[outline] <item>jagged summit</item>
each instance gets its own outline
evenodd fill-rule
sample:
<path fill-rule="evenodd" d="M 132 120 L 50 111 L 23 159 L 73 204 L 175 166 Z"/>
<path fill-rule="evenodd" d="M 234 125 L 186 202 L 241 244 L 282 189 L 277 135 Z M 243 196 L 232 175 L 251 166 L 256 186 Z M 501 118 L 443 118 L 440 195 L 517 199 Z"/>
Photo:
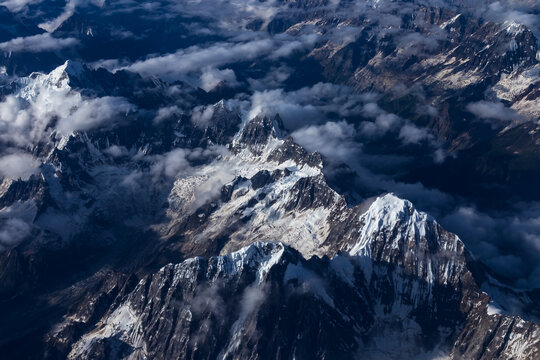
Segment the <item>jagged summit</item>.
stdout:
<path fill-rule="evenodd" d="M 30 102 L 36 101 L 40 94 L 44 94 L 49 91 L 58 92 L 67 92 L 74 88 L 87 88 L 92 89 L 96 80 L 92 80 L 91 70 L 84 65 L 75 61 L 68 60 L 47 74 L 41 73 L 32 73 L 27 77 L 19 78 L 7 84 L 0 87 L 0 93 L 4 95 L 13 95 Z"/>
<path fill-rule="evenodd" d="M 29 76 L 29 80 L 26 81 L 26 86 L 31 85 L 33 79 L 35 83 L 38 83 L 44 86 L 57 89 L 68 89 L 76 87 L 90 87 L 91 81 L 91 75 L 89 74 L 91 70 L 81 63 L 73 60 L 66 60 L 63 64 L 57 67 L 47 74 L 37 73 L 33 73 Z"/>
<path fill-rule="evenodd" d="M 282 139 L 286 133 L 286 131 L 281 118 L 279 115 L 275 115 L 273 119 L 264 114 L 260 114 L 247 121 L 240 133 L 237 143 L 241 144 L 257 151 L 262 147 L 266 146 L 271 139 Z"/>
<path fill-rule="evenodd" d="M 372 261 L 370 269 L 374 274 L 366 283 L 366 259 L 340 254 L 329 260 L 305 259 L 297 252 L 283 244 L 256 242 L 229 255 L 190 259 L 178 264 L 171 264 L 144 278 L 119 303 L 114 303 L 97 324 L 76 341 L 68 356 L 72 359 L 102 358 L 113 349 L 127 349 L 132 358 L 189 357 L 208 357 L 241 358 L 247 356 L 266 358 L 269 346 L 280 348 L 280 358 L 322 356 L 352 358 L 368 353 L 368 358 L 397 358 L 438 357 L 458 359 L 471 355 L 484 360 L 495 352 L 501 360 L 518 354 L 533 358 L 538 355 L 540 326 L 519 319 L 491 313 L 487 306 L 488 299 L 470 280 L 470 274 L 461 274 L 464 281 L 460 288 L 448 288 L 445 284 L 428 283 L 422 278 L 391 270 L 392 265 Z M 80 314 L 75 312 L 55 330 L 52 336 L 59 343 L 71 342 Z M 507 334 L 494 340 L 490 333 Z M 166 342 L 159 341 L 164 337 L 172 340 Z M 430 328 L 429 337 L 422 334 Z M 282 337 L 275 334 L 290 334 Z M 89 311 L 94 312 L 92 304 Z"/>
<path fill-rule="evenodd" d="M 403 243 L 397 242 L 388 245 L 404 252 L 415 251 L 406 247 L 410 245 L 426 246 L 427 250 L 438 246 L 439 237 L 435 236 L 426 239 L 430 232 L 434 231 L 438 226 L 435 220 L 426 213 L 418 212 L 410 201 L 402 199 L 390 193 L 376 199 L 361 217 L 360 222 L 364 224 L 359 240 L 349 251 L 354 254 L 364 254 L 370 257 L 370 243 L 382 238 L 380 234 L 394 229 L 398 226 L 407 231 L 406 237 L 410 237 L 411 242 Z M 393 240 L 404 241 L 403 237 L 398 237 Z M 419 243 L 423 240 L 428 242 L 424 244 Z M 393 238 L 384 238 L 385 241 Z"/>
<path fill-rule="evenodd" d="M 269 270 L 281 260 L 285 253 L 296 256 L 299 256 L 297 252 L 281 243 L 255 242 L 239 250 L 226 255 L 222 257 L 217 258 L 217 268 L 215 274 L 216 277 L 226 276 L 224 277 L 235 276 L 244 271 L 244 269 L 257 269 L 256 282 L 259 284 L 266 280 Z"/>
<path fill-rule="evenodd" d="M 67 60 L 64 64 L 58 67 L 52 71 L 49 75 L 51 83 L 59 87 L 67 86 L 71 81 L 80 79 L 86 71 L 89 71 L 89 69 L 81 63 L 76 61 L 71 60 Z"/>

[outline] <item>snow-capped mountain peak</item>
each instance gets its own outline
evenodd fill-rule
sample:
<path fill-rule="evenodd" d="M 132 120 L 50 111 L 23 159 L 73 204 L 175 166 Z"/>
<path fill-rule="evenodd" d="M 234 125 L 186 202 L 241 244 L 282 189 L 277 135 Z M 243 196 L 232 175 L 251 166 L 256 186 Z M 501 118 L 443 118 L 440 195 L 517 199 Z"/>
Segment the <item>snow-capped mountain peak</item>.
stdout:
<path fill-rule="evenodd" d="M 74 79 L 79 79 L 87 70 L 84 65 L 79 62 L 71 60 L 66 60 L 66 62 L 49 73 L 48 78 L 48 82 L 53 85 L 59 88 L 64 88 L 69 86 L 70 82 Z"/>

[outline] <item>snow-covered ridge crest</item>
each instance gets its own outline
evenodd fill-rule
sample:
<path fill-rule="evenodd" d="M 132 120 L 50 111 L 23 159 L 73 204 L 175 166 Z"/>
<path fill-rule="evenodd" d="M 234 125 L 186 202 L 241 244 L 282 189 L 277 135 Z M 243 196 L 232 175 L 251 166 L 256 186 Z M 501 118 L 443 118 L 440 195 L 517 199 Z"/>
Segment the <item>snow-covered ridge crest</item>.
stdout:
<path fill-rule="evenodd" d="M 391 193 L 390 193 L 377 198 L 371 205 L 365 213 L 361 215 L 361 222 L 365 224 L 361 230 L 361 234 L 358 242 L 347 251 L 352 255 L 364 255 L 371 256 L 370 243 L 375 240 L 377 235 L 381 232 L 390 231 L 398 226 L 411 228 L 412 235 L 426 236 L 426 222 L 436 222 L 431 216 L 423 212 L 419 212 L 415 209 L 410 201 L 399 198 Z M 398 247 L 399 243 L 393 243 L 391 246 Z M 400 237 L 395 237 L 394 242 L 398 241 Z"/>
<path fill-rule="evenodd" d="M 257 156 L 266 161 L 272 150 L 283 144 L 285 131 L 281 118 L 277 115 L 272 119 L 262 112 L 243 124 L 240 130 L 234 138 L 232 144 L 232 148 L 233 152 L 250 157 Z"/>
<path fill-rule="evenodd" d="M 284 139 L 278 137 L 285 132 L 278 117 L 273 120 L 263 115 L 250 120 L 236 135 L 230 147 L 232 151 L 215 162 L 197 169 L 194 173 L 177 179 L 168 197 L 170 207 L 167 214 L 170 220 L 164 233 L 171 234 L 170 229 L 175 227 L 185 220 L 185 212 L 192 213 L 211 202 L 213 209 L 210 215 L 200 214 L 201 228 L 196 231 L 191 231 L 186 236 L 193 237 L 195 243 L 208 243 L 228 230 L 237 220 L 248 221 L 244 226 L 236 228 L 228 237 L 233 246 L 226 246 L 221 253 L 226 254 L 255 241 L 278 241 L 281 237 L 285 243 L 290 244 L 287 240 L 295 238 L 305 243 L 293 246 L 307 256 L 306 250 L 313 254 L 312 238 L 323 239 L 325 224 L 329 209 L 311 209 L 300 213 L 289 209 L 289 203 L 301 195 L 301 190 L 294 186 L 303 179 L 315 179 L 319 182 L 324 183 L 320 156 L 308 152 L 293 142 L 291 138 Z M 218 189 L 212 198 L 206 197 L 203 204 L 196 196 L 213 183 L 212 189 Z M 331 197 L 340 198 L 331 189 L 321 184 L 329 193 Z"/>
<path fill-rule="evenodd" d="M 356 242 L 348 245 L 345 249 L 350 255 L 370 258 L 373 261 L 379 261 L 398 264 L 404 267 L 406 273 L 425 279 L 429 283 L 437 282 L 444 284 L 457 281 L 466 272 L 465 247 L 461 240 L 455 235 L 444 230 L 430 215 L 416 210 L 410 201 L 399 198 L 393 194 L 387 194 L 376 199 L 365 213 L 361 215 L 359 221 L 362 225 Z"/>
<path fill-rule="evenodd" d="M 218 270 L 216 273 L 216 277 L 220 275 L 235 275 L 243 271 L 245 267 L 257 268 L 257 283 L 260 284 L 266 277 L 271 268 L 279 262 L 285 251 L 285 246 L 281 243 L 256 242 L 235 252 L 222 256 L 216 258 Z"/>
<path fill-rule="evenodd" d="M 20 78 L 6 85 L 0 87 L 0 94 L 2 98 L 0 108 L 4 109 L 5 118 L 2 124 L 3 135 L 2 140 L 12 146 L 23 148 L 34 146 L 40 143 L 51 145 L 63 136 L 68 136 L 77 131 L 83 132 L 106 127 L 112 127 L 138 108 L 122 96 L 90 96 L 84 90 L 92 88 L 91 71 L 82 64 L 68 60 L 62 65 L 53 70 L 49 74 L 37 73 L 32 73 L 28 77 Z M 61 143 L 61 147 L 65 146 L 66 138 Z"/>
<path fill-rule="evenodd" d="M 81 63 L 74 61 L 70 60 L 66 60 L 66 62 L 62 65 L 53 70 L 48 76 L 50 83 L 55 85 L 58 87 L 69 87 L 70 78 L 77 78 L 81 76 L 85 71 L 85 67 Z"/>
<path fill-rule="evenodd" d="M 451 292 L 444 291 L 445 298 L 428 296 L 434 289 L 424 287 L 421 282 L 402 277 L 397 272 L 385 273 L 381 267 L 378 272 L 380 281 L 373 286 L 364 286 L 356 270 L 355 259 L 345 256 L 337 256 L 334 260 L 304 259 L 292 249 L 282 244 L 257 242 L 229 255 L 189 259 L 175 265 L 169 264 L 154 274 L 143 278 L 133 290 L 118 302 L 113 302 L 110 308 L 93 329 L 74 342 L 69 358 L 92 358 L 104 344 L 118 344 L 118 338 L 133 350 L 126 358 L 152 358 L 157 351 L 186 351 L 186 345 L 196 347 L 213 334 L 228 340 L 227 346 L 213 343 L 216 354 L 221 348 L 231 352 L 231 358 L 245 358 L 237 353 L 246 348 L 252 353 L 262 350 L 253 346 L 253 341 L 266 340 L 265 334 L 258 336 L 266 328 L 291 331 L 283 339 L 303 339 L 312 323 L 301 323 L 299 328 L 294 326 L 299 319 L 286 313 L 308 312 L 301 319 L 316 319 L 315 323 L 323 322 L 333 331 L 346 329 L 354 336 L 343 341 L 350 350 L 344 358 L 358 358 L 354 354 L 386 354 L 368 358 L 394 359 L 399 358 L 419 358 L 426 350 L 446 359 L 463 359 L 468 353 L 482 353 L 483 349 L 470 349 L 468 344 L 489 346 L 488 354 L 498 350 L 503 358 L 536 359 L 539 329 L 537 325 L 518 318 L 491 313 L 487 306 L 488 296 L 477 298 L 478 290 L 473 282 L 467 284 L 466 295 L 475 300 L 473 304 L 461 296 L 461 287 L 451 287 Z M 424 343 L 426 336 L 423 330 L 427 322 L 437 321 L 437 326 L 432 331 L 438 335 L 435 344 Z M 275 271 L 272 277 L 265 276 L 274 266 L 280 266 L 282 271 Z M 68 329 L 72 320 L 81 316 L 71 316 L 63 326 Z M 163 343 L 162 338 L 171 338 L 171 345 Z M 503 341 L 493 340 L 493 332 Z M 318 339 L 317 344 L 324 343 L 324 339 Z M 296 307 L 300 299 L 302 309 Z M 275 309 L 281 309 L 278 317 Z M 321 317 L 312 317 L 313 312 Z"/>
<path fill-rule="evenodd" d="M 50 73 L 46 74 L 38 72 L 31 73 L 28 77 L 23 77 L 1 87 L 2 92 L 12 94 L 28 101 L 36 98 L 44 89 L 60 91 L 68 91 L 72 89 L 71 83 L 73 79 L 77 79 L 83 75 L 86 69 L 81 63 L 70 60 L 66 60 L 65 63 L 52 70 Z"/>
<path fill-rule="evenodd" d="M 184 211 L 195 196 L 198 187 L 212 179 L 216 167 L 225 169 L 235 180 L 224 184 L 226 195 L 220 199 L 214 198 L 212 213 L 197 215 L 201 227 L 183 234 L 197 243 L 211 243 L 227 232 L 227 240 L 220 250 L 220 254 L 227 254 L 246 246 L 255 241 L 282 242 L 294 248 L 307 258 L 314 256 L 333 256 L 340 251 L 345 251 L 354 256 L 368 257 L 376 261 L 396 262 L 416 267 L 413 273 L 434 282 L 440 275 L 442 283 L 456 275 L 454 262 L 445 260 L 462 257 L 463 245 L 455 235 L 444 231 L 431 216 L 415 210 L 412 203 L 390 194 L 378 197 L 365 212 L 363 207 L 348 207 L 343 197 L 333 190 L 326 182 L 319 162 L 309 158 L 314 156 L 290 140 L 279 139 L 275 130 L 275 121 L 262 115 L 249 121 L 235 138 L 230 155 L 223 157 L 218 164 L 211 164 L 201 169 L 193 176 L 177 179 L 169 197 L 169 204 L 176 204 L 168 213 L 170 220 L 166 233 L 175 235 L 175 230 L 168 231 L 182 222 Z M 186 249 L 187 253 L 198 255 L 197 251 Z M 466 265 L 460 260 L 459 269 Z"/>

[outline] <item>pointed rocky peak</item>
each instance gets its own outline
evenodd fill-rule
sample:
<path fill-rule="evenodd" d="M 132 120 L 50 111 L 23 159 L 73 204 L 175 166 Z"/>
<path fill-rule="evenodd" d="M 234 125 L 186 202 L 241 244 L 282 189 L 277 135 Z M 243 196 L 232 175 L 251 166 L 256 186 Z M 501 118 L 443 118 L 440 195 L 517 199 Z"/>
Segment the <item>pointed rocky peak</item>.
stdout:
<path fill-rule="evenodd" d="M 461 20 L 463 19 L 461 12 L 450 19 L 444 22 L 440 25 L 440 28 L 447 29 L 445 28 L 451 27 Z"/>
<path fill-rule="evenodd" d="M 30 204 L 30 212 L 24 211 L 27 215 L 31 213 L 30 218 L 33 222 L 34 217 L 48 206 L 53 205 L 50 195 L 49 187 L 42 174 L 36 174 L 25 180 L 14 180 L 5 178 L 0 181 L 0 209 L 9 207 L 15 205 L 19 207 L 23 204 Z"/>
<path fill-rule="evenodd" d="M 214 111 L 223 110 L 228 110 L 227 105 L 226 107 L 225 101 L 226 100 L 222 99 L 221 100 L 214 104 Z"/>
<path fill-rule="evenodd" d="M 238 131 L 241 123 L 241 118 L 235 110 L 229 108 L 225 102 L 222 100 L 201 112 L 198 118 L 200 121 L 200 125 L 195 125 L 198 126 L 204 125 L 204 131 L 203 138 L 207 139 L 213 143 L 221 145 L 230 144 Z"/>
<path fill-rule="evenodd" d="M 57 142 L 55 147 L 47 154 L 46 163 L 53 165 L 56 171 L 54 178 L 61 181 L 65 181 L 64 185 L 71 186 L 80 181 L 91 182 L 90 170 L 93 166 L 103 163 L 104 156 L 90 139 L 87 133 L 81 132 L 74 132 L 70 134 L 62 136 Z"/>
<path fill-rule="evenodd" d="M 417 223 L 427 220 L 429 215 L 417 212 L 408 200 L 401 199 L 390 193 L 375 199 L 370 205 L 367 211 L 360 215 L 360 220 L 362 224 L 361 235 L 359 239 L 348 251 L 351 255 L 366 255 L 371 256 L 371 249 L 370 245 L 380 237 L 380 234 L 391 233 L 396 237 L 396 233 L 392 230 L 397 227 L 403 227 L 403 224 L 411 225 L 416 228 Z"/>
<path fill-rule="evenodd" d="M 323 169 L 323 162 L 320 153 L 316 152 L 311 153 L 306 150 L 302 147 L 294 142 L 293 138 L 289 136 L 285 140 L 282 145 L 278 147 L 269 155 L 268 160 L 276 161 L 280 164 L 288 160 L 292 160 L 300 166 L 307 165 L 311 167 L 316 168 Z"/>
<path fill-rule="evenodd" d="M 399 198 L 392 193 L 389 193 L 379 197 L 372 203 L 364 217 L 369 218 L 379 218 L 383 220 L 382 227 L 387 226 L 392 226 L 397 223 L 403 221 L 407 221 L 410 219 L 422 221 L 433 221 L 435 220 L 428 215 L 417 211 L 409 200 Z"/>
<path fill-rule="evenodd" d="M 54 70 L 52 71 L 62 71 L 69 75 L 69 76 L 76 77 L 80 76 L 82 73 L 88 70 L 85 65 L 77 61 L 71 60 L 66 60 L 65 63 Z"/>
<path fill-rule="evenodd" d="M 355 242 L 345 249 L 353 256 L 366 256 L 377 262 L 391 263 L 398 264 L 403 267 L 406 273 L 421 277 L 429 283 L 435 282 L 444 283 L 458 281 L 463 271 L 466 271 L 465 246 L 457 236 L 444 230 L 432 217 L 425 213 L 417 211 L 410 201 L 401 199 L 393 194 L 387 194 L 378 198 L 372 203 L 367 211 L 361 215 L 359 221 L 361 225 Z"/>
<path fill-rule="evenodd" d="M 313 168 L 322 169 L 323 165 L 321 154 L 317 152 L 311 153 L 306 150 L 296 143 L 292 137 L 287 135 L 287 131 L 280 116 L 276 115 L 273 119 L 263 114 L 259 114 L 244 125 L 243 129 L 237 134 L 233 142 L 232 149 L 233 153 L 238 153 L 247 148 L 252 153 L 257 156 L 265 154 L 264 158 L 268 161 L 274 161 L 281 164 L 287 161 L 292 161 L 300 167 L 306 165 Z"/>
<path fill-rule="evenodd" d="M 223 99 L 212 106 L 212 117 L 210 123 L 210 127 L 214 126 L 224 126 L 228 128 L 234 126 L 237 131 L 241 120 L 237 112 L 233 110 L 228 107 Z"/>
<path fill-rule="evenodd" d="M 271 138 L 281 139 L 286 132 L 281 118 L 277 115 L 272 119 L 264 114 L 260 114 L 247 122 L 242 131 L 239 142 L 246 145 L 266 145 Z"/>
<path fill-rule="evenodd" d="M 68 86 L 74 82 L 77 83 L 81 83 L 85 77 L 85 73 L 90 70 L 80 63 L 72 60 L 67 60 L 64 64 L 58 67 L 49 73 L 48 78 L 49 82 L 53 85 L 60 88 Z"/>
<path fill-rule="evenodd" d="M 517 22 L 513 21 L 505 21 L 502 26 L 505 31 L 509 34 L 513 35 L 514 36 L 518 35 L 525 31 L 527 31 L 527 27 Z"/>
<path fill-rule="evenodd" d="M 274 258 L 280 257 L 285 249 L 285 245 L 280 243 L 260 242 L 255 242 L 239 250 L 223 256 L 224 259 L 227 259 L 238 265 L 245 264 L 243 265 L 256 264 L 263 264 Z"/>
<path fill-rule="evenodd" d="M 34 72 L 26 77 L 20 77 L 5 85 L 0 86 L 0 94 L 5 95 L 11 94 L 31 102 L 35 99 L 46 90 L 62 91 L 69 91 L 74 88 L 80 91 L 93 92 L 100 88 L 99 82 L 96 78 L 94 72 L 83 64 L 75 61 L 67 60 L 64 64 L 60 65 L 49 73 Z"/>

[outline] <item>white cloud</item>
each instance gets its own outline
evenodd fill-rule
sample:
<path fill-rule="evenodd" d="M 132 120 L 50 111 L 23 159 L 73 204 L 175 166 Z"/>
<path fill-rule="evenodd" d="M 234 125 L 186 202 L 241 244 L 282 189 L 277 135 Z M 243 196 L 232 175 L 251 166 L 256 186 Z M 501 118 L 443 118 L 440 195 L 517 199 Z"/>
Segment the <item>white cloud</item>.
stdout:
<path fill-rule="evenodd" d="M 164 176 L 170 178 L 174 178 L 191 174 L 196 168 L 193 167 L 191 163 L 195 161 L 214 159 L 220 155 L 225 154 L 227 150 L 221 146 L 214 146 L 206 149 L 198 148 L 190 149 L 178 148 L 164 154 L 155 156 L 149 156 L 147 159 L 143 157 L 143 159 L 152 163 L 151 169 L 150 171 L 153 176 L 155 181 L 157 181 Z M 216 170 L 220 170 L 218 166 Z"/>
<path fill-rule="evenodd" d="M 157 111 L 156 115 L 153 120 L 154 123 L 157 124 L 161 123 L 162 121 L 167 119 L 173 116 L 178 116 L 182 114 L 182 112 L 178 106 L 174 105 L 170 106 L 161 108 Z"/>
<path fill-rule="evenodd" d="M 50 33 L 54 32 L 56 30 L 67 20 L 74 14 L 77 7 L 88 6 L 86 5 L 92 4 L 96 6 L 103 7 L 105 3 L 105 0 L 67 0 L 66 4 L 61 13 L 56 17 L 49 21 L 39 24 L 40 28 Z"/>
<path fill-rule="evenodd" d="M 21 241 L 30 234 L 31 226 L 19 218 L 10 218 L 8 219 L 0 219 L 0 250 L 4 250 L 2 249 L 13 246 Z"/>
<path fill-rule="evenodd" d="M 291 56 L 293 53 L 306 50 L 312 48 L 320 37 L 320 35 L 316 33 L 307 34 L 301 35 L 295 38 L 285 34 L 281 34 L 275 37 L 279 40 L 280 45 L 274 50 L 270 56 L 270 58 L 275 59 L 283 58 Z"/>
<path fill-rule="evenodd" d="M 274 0 L 263 1 L 257 0 L 244 0 L 240 1 L 222 0 L 198 0 L 194 1 L 176 1 L 172 10 L 184 14 L 206 18 L 216 19 L 214 26 L 224 30 L 235 28 L 243 28 L 252 20 L 259 19 L 266 23 L 278 12 L 281 5 L 280 1 Z"/>
<path fill-rule="evenodd" d="M 160 156 L 158 161 L 153 165 L 151 171 L 156 179 L 164 175 L 170 178 L 174 178 L 192 168 L 191 167 L 188 157 L 190 154 L 190 150 L 184 149 L 179 148 L 171 151 Z"/>
<path fill-rule="evenodd" d="M 225 166 L 216 166 L 214 171 L 209 175 L 206 181 L 199 185 L 195 189 L 195 200 L 190 205 L 191 209 L 196 209 L 205 204 L 218 198 L 221 192 L 223 185 L 230 183 L 235 177 L 231 170 Z"/>
<path fill-rule="evenodd" d="M 484 119 L 493 120 L 497 120 L 507 122 L 520 119 L 520 116 L 513 110 L 504 106 L 502 103 L 498 102 L 482 101 L 471 103 L 466 106 L 467 110 L 472 113 L 479 118 Z"/>
<path fill-rule="evenodd" d="M 34 53 L 46 51 L 54 51 L 63 48 L 73 46 L 78 43 L 78 40 L 74 38 L 56 38 L 48 33 L 39 34 L 31 36 L 15 38 L 0 44 L 0 50 L 6 52 L 32 52 Z"/>
<path fill-rule="evenodd" d="M 124 146 L 113 145 L 102 151 L 105 153 L 115 158 L 125 156 L 129 153 L 128 149 Z"/>
<path fill-rule="evenodd" d="M 376 118 L 374 122 L 362 122 L 360 129 L 363 134 L 370 137 L 377 136 L 381 136 L 385 134 L 390 131 L 394 131 L 400 128 L 402 123 L 403 123 L 403 119 L 394 114 L 386 113 L 378 108 L 376 104 L 367 104 L 368 112 L 375 111 L 375 107 L 381 111 L 381 112 Z"/>
<path fill-rule="evenodd" d="M 380 137 L 390 133 L 397 133 L 403 144 L 417 144 L 424 140 L 434 140 L 434 137 L 429 133 L 427 129 L 419 128 L 408 120 L 402 118 L 394 114 L 386 112 L 375 103 L 369 102 L 363 106 L 363 114 L 368 117 L 374 117 L 376 121 L 366 121 L 362 122 L 359 129 L 361 134 L 368 137 Z"/>
<path fill-rule="evenodd" d="M 134 106 L 128 103 L 124 98 L 114 97 L 107 97 L 88 99 L 83 98 L 80 93 L 64 88 L 55 88 L 43 86 L 36 89 L 35 95 L 27 99 L 12 95 L 7 96 L 0 104 L 0 141 L 17 146 L 26 146 L 30 143 L 35 143 L 49 136 L 53 131 L 57 131 L 60 135 L 67 135 L 74 131 L 87 131 L 106 124 L 113 125 L 117 117 L 133 110 Z"/>
<path fill-rule="evenodd" d="M 239 318 L 241 320 L 245 319 L 255 310 L 262 304 L 266 296 L 267 290 L 265 286 L 258 287 L 257 285 L 253 285 L 246 288 L 242 296 L 241 303 L 241 310 Z"/>
<path fill-rule="evenodd" d="M 329 36 L 329 40 L 334 43 L 340 46 L 345 46 L 357 40 L 363 29 L 359 27 L 349 25 L 345 25 L 339 24 L 336 28 L 331 29 L 331 33 Z"/>
<path fill-rule="evenodd" d="M 196 314 L 212 313 L 217 316 L 221 317 L 225 314 L 226 308 L 225 304 L 222 298 L 219 293 L 222 287 L 222 284 L 218 282 L 210 284 L 210 286 L 200 285 L 195 290 L 195 295 L 192 300 L 191 305 L 192 312 Z"/>
<path fill-rule="evenodd" d="M 5 177 L 15 180 L 21 179 L 26 180 L 32 175 L 39 171 L 40 161 L 35 158 L 30 154 L 18 153 L 7 155 L 0 157 L 0 176 Z"/>
<path fill-rule="evenodd" d="M 261 39 L 238 44 L 224 43 L 215 44 L 207 48 L 193 47 L 184 50 L 180 50 L 175 53 L 151 58 L 146 60 L 140 61 L 124 68 L 145 75 L 151 75 L 158 76 L 167 80 L 176 80 L 188 73 L 201 70 L 210 67 L 219 67 L 223 65 L 241 60 L 250 60 L 262 55 L 270 52 L 274 47 L 273 41 L 269 39 Z"/>
<path fill-rule="evenodd" d="M 293 130 L 301 127 L 307 124 L 315 124 L 323 122 L 327 117 L 332 116 L 348 117 L 361 114 L 362 108 L 363 96 L 354 93 L 352 89 L 348 87 L 326 83 L 318 83 L 310 87 L 305 87 L 295 91 L 290 92 L 286 92 L 281 89 L 277 89 L 264 91 L 256 91 L 251 98 L 251 108 L 248 112 L 248 118 L 252 118 L 261 113 L 265 113 L 271 115 L 278 113 L 284 121 L 286 127 Z"/>
<path fill-rule="evenodd" d="M 206 128 L 209 124 L 214 112 L 214 106 L 198 106 L 193 109 L 191 120 L 194 125 L 200 128 Z"/>
<path fill-rule="evenodd" d="M 281 65 L 281 66 L 273 68 L 266 73 L 264 77 L 255 79 L 249 77 L 248 81 L 252 90 L 257 91 L 261 91 L 273 89 L 281 87 L 284 81 L 285 81 L 289 78 L 293 71 L 291 68 Z"/>
<path fill-rule="evenodd" d="M 14 12 L 18 12 L 24 9 L 29 5 L 39 3 L 43 1 L 44 0 L 8 0 L 0 2 L 0 6 L 5 6 L 9 11 Z"/>
<path fill-rule="evenodd" d="M 312 152 L 317 151 L 326 157 L 337 161 L 348 162 L 352 158 L 356 158 L 360 152 L 360 145 L 353 140 L 356 133 L 354 126 L 343 121 L 339 122 L 328 122 L 322 125 L 312 125 L 299 129 L 292 133 L 292 136 L 296 142 L 307 150 Z"/>
<path fill-rule="evenodd" d="M 125 114 L 132 110 L 133 106 L 124 99 L 116 97 L 103 97 L 86 100 L 80 100 L 76 107 L 71 112 L 69 116 L 64 117 L 59 120 L 56 129 L 62 134 L 68 134 L 74 131 L 86 131 L 98 127 L 108 121 L 112 124 L 116 115 Z"/>
<path fill-rule="evenodd" d="M 200 87 L 207 92 L 215 88 L 219 84 L 223 82 L 230 87 L 234 87 L 238 85 L 238 82 L 235 74 L 233 70 L 229 69 L 225 69 L 221 70 L 214 68 L 210 67 L 203 70 L 201 77 L 201 83 Z"/>
<path fill-rule="evenodd" d="M 259 92 L 255 92 L 251 98 L 251 108 L 249 112 L 248 118 L 253 118 L 262 113 L 269 115 L 278 114 L 282 117 L 286 126 L 290 129 L 297 128 L 307 123 L 316 123 L 322 120 L 321 114 L 313 104 L 300 104 L 290 97 L 288 93 L 284 93 L 280 88 L 279 90 L 274 90 Z"/>
<path fill-rule="evenodd" d="M 478 118 L 483 120 L 494 128 L 506 126 L 516 126 L 528 120 L 514 110 L 505 106 L 501 102 L 483 101 L 470 103 L 466 106 L 466 110 L 473 114 Z"/>
<path fill-rule="evenodd" d="M 428 52 L 437 49 L 439 46 L 439 41 L 442 41 L 446 39 L 447 35 L 446 31 L 438 27 L 433 27 L 431 32 L 427 34 L 423 34 L 419 32 L 409 32 L 396 37 L 396 41 L 400 53 L 408 56 L 413 55 L 419 56 L 426 51 Z"/>
<path fill-rule="evenodd" d="M 271 38 L 263 37 L 258 33 L 256 37 L 248 32 L 246 37 L 240 36 L 232 42 L 215 43 L 205 48 L 197 46 L 179 50 L 174 53 L 149 58 L 121 68 L 136 72 L 148 76 L 157 76 L 168 81 L 181 80 L 189 73 L 198 72 L 207 77 L 209 87 L 212 83 L 213 78 L 222 77 L 226 80 L 232 80 L 233 72 L 226 69 L 220 72 L 214 70 L 225 65 L 241 61 L 249 61 L 261 57 L 268 56 L 275 60 L 279 58 L 287 57 L 300 50 L 306 50 L 314 46 L 315 42 L 319 35 L 315 34 L 307 34 L 296 37 L 285 35 L 275 36 Z M 105 61 L 99 64 L 106 64 Z M 204 86 L 204 79 L 201 80 Z M 110 65 L 115 63 L 107 63 Z"/>
<path fill-rule="evenodd" d="M 429 138 L 430 136 L 426 129 L 419 128 L 412 124 L 405 124 L 401 129 L 399 134 L 399 138 L 402 139 L 403 143 L 408 144 L 416 144 L 424 140 Z"/>

